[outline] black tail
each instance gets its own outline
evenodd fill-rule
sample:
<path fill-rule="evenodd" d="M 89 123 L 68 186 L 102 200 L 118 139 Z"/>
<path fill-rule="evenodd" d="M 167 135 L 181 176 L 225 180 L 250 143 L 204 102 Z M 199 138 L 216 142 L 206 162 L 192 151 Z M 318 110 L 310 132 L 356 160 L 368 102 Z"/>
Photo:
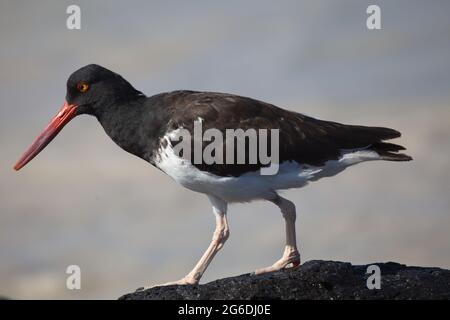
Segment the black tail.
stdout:
<path fill-rule="evenodd" d="M 382 142 L 378 142 L 373 144 L 369 147 L 370 150 L 374 150 L 376 152 L 381 156 L 383 160 L 394 161 L 410 161 L 414 159 L 410 156 L 402 153 L 398 153 L 398 151 L 406 149 L 402 146 L 390 143 Z"/>
<path fill-rule="evenodd" d="M 383 140 L 388 140 L 400 137 L 401 133 L 395 130 L 389 128 L 377 127 L 363 127 L 359 126 L 358 129 L 365 133 L 373 141 L 368 148 L 368 150 L 372 150 L 376 152 L 380 155 L 383 160 L 392 161 L 411 161 L 412 157 L 408 155 L 398 152 L 401 150 L 406 150 L 403 146 L 391 143 L 386 142 Z"/>
<path fill-rule="evenodd" d="M 334 122 L 321 120 L 298 114 L 299 121 L 298 125 L 311 140 L 310 145 L 315 144 L 320 146 L 321 148 L 312 147 L 307 144 L 305 149 L 315 154 L 319 153 L 323 150 L 328 153 L 323 158 L 330 159 L 330 153 L 336 152 L 336 156 L 343 150 L 371 150 L 379 154 L 382 160 L 395 161 L 409 161 L 413 158 L 398 151 L 406 149 L 402 146 L 384 141 L 401 137 L 400 132 L 393 129 L 382 127 L 374 127 L 354 125 L 350 125 Z"/>

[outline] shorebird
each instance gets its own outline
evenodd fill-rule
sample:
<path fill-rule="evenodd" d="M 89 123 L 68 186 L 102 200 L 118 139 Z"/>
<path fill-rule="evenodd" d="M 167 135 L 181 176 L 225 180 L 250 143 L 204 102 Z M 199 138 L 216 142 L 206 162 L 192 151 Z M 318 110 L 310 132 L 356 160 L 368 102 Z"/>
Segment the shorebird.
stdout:
<path fill-rule="evenodd" d="M 286 268 L 297 267 L 300 263 L 300 254 L 297 247 L 295 226 L 296 209 L 293 203 L 279 194 L 279 190 L 305 187 L 309 182 L 336 175 L 348 167 L 362 162 L 375 160 L 404 161 L 413 160 L 410 156 L 398 152 L 405 147 L 384 141 L 401 136 L 399 132 L 390 128 L 349 125 L 316 119 L 296 112 L 285 110 L 274 105 L 246 97 L 221 93 L 188 91 L 184 90 L 162 93 L 148 97 L 136 89 L 120 75 L 98 65 L 90 64 L 74 72 L 68 79 L 65 103 L 62 108 L 14 166 L 15 170 L 19 170 L 38 154 L 72 118 L 82 114 L 95 116 L 111 139 L 124 150 L 148 162 L 188 189 L 205 194 L 211 202 L 216 224 L 211 243 L 191 272 L 181 279 L 167 284 L 197 284 L 215 255 L 223 246 L 229 236 L 227 217 L 228 204 L 256 200 L 267 200 L 278 206 L 285 221 L 286 241 L 282 257 L 271 266 L 255 270 L 255 274 L 262 274 Z M 279 130 L 278 170 L 272 175 L 262 175 L 260 169 L 268 166 L 259 160 L 255 163 L 197 163 L 174 151 L 177 144 L 173 138 L 175 133 L 182 129 L 193 135 L 194 121 L 200 121 L 204 129 L 214 129 L 222 134 L 229 129 Z M 219 142 L 219 147 L 225 150 L 230 141 Z"/>

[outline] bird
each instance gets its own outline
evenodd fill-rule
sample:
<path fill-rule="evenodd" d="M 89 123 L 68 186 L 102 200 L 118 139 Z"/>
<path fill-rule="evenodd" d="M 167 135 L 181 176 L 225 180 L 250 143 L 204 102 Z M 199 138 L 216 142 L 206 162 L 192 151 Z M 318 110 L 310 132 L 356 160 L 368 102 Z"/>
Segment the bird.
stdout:
<path fill-rule="evenodd" d="M 179 90 L 147 96 L 135 88 L 120 75 L 97 64 L 89 64 L 73 72 L 68 78 L 65 101 L 61 109 L 15 164 L 14 169 L 19 170 L 43 150 L 69 121 L 82 114 L 95 116 L 108 136 L 122 149 L 144 160 L 163 172 L 184 187 L 206 195 L 210 202 L 215 219 L 215 228 L 211 242 L 192 270 L 179 280 L 166 283 L 163 285 L 193 285 L 198 284 L 208 266 L 229 237 L 230 233 L 227 217 L 228 205 L 234 203 L 246 203 L 256 200 L 268 201 L 278 207 L 285 222 L 285 245 L 281 258 L 270 266 L 256 269 L 253 274 L 259 275 L 280 270 L 299 267 L 301 262 L 296 235 L 296 206 L 280 194 L 283 190 L 303 187 L 324 177 L 331 177 L 356 164 L 375 160 L 398 161 L 409 161 L 413 158 L 401 152 L 405 147 L 385 141 L 402 136 L 400 132 L 389 128 L 342 124 L 318 119 L 251 98 L 226 93 Z M 183 138 L 186 143 L 195 143 L 195 123 L 202 125 L 203 130 L 211 129 L 223 134 L 228 130 L 254 130 L 260 132 L 277 132 L 278 156 L 276 163 L 265 163 L 259 158 L 250 164 L 251 152 L 256 150 L 245 146 L 244 161 L 211 162 L 191 160 L 195 148 L 177 154 L 175 150 L 181 141 L 174 138 L 181 129 L 191 135 Z M 218 142 L 215 151 L 225 150 L 231 154 L 237 147 L 237 143 L 226 139 Z M 278 169 L 272 174 L 262 174 L 262 170 L 276 164 Z M 201 141 L 201 153 L 207 146 L 207 141 Z M 258 136 L 258 141 L 264 140 Z"/>

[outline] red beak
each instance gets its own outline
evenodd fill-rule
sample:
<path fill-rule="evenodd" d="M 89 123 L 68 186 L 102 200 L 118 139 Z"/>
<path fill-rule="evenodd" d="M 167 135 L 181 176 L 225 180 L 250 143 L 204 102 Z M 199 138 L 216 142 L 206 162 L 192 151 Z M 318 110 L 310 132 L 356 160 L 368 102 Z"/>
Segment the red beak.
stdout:
<path fill-rule="evenodd" d="M 16 170 L 20 170 L 24 166 L 30 161 L 46 147 L 67 123 L 76 115 L 76 105 L 69 105 L 66 101 L 63 106 L 59 112 L 51 121 L 48 125 L 39 135 L 35 140 L 32 145 L 28 148 L 15 165 L 14 168 Z"/>

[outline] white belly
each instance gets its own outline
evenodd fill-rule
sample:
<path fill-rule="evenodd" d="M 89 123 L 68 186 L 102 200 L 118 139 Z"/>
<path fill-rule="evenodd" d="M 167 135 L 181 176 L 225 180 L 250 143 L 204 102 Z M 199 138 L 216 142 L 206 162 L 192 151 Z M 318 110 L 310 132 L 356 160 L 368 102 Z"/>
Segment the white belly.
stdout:
<path fill-rule="evenodd" d="M 169 142 L 166 147 L 161 150 L 154 164 L 180 184 L 189 189 L 201 193 L 213 195 L 227 202 L 247 202 L 252 200 L 273 198 L 275 194 L 276 190 L 280 190 L 294 188 L 300 188 L 308 184 L 309 181 L 315 181 L 321 178 L 332 176 L 342 171 L 347 167 L 360 162 L 381 159 L 375 151 L 359 150 L 343 150 L 341 157 L 337 160 L 331 160 L 326 162 L 324 166 L 318 167 L 300 164 L 294 161 L 283 162 L 279 167 L 278 173 L 274 175 L 261 175 L 259 171 L 250 172 L 237 177 L 222 177 L 206 172 L 200 170 L 191 164 L 191 162 L 178 156 L 174 153 Z"/>

